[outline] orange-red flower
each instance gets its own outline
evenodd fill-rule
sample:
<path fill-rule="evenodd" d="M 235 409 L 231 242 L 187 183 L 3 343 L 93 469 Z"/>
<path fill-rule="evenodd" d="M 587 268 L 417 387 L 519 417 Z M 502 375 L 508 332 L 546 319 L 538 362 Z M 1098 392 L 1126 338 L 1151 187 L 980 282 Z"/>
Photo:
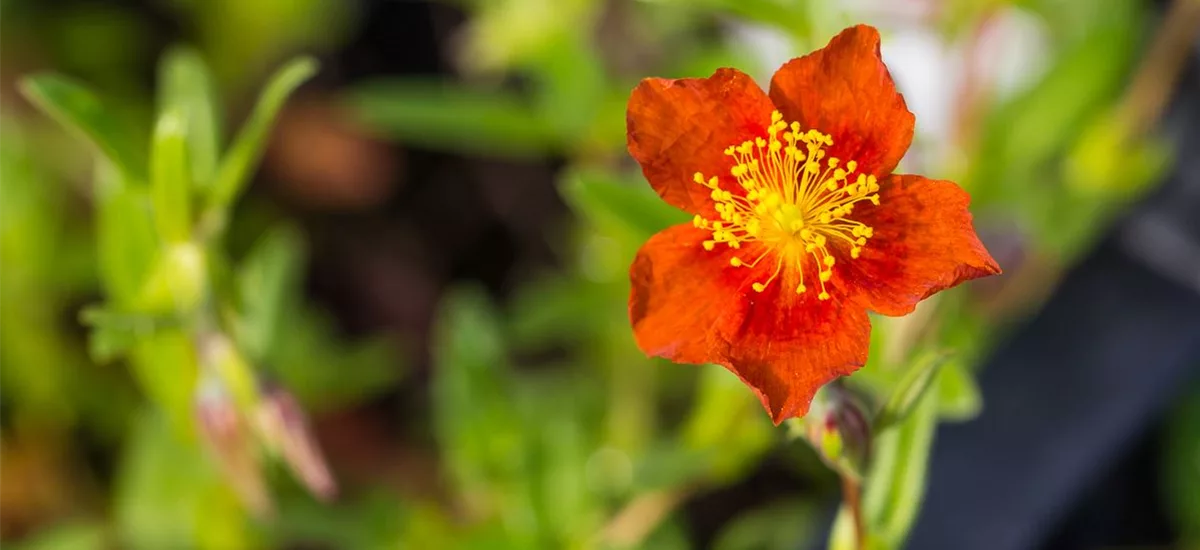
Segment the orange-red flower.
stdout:
<path fill-rule="evenodd" d="M 719 363 L 755 390 L 775 422 L 805 414 L 816 389 L 838 377 L 852 373 L 867 360 L 870 331 L 867 310 L 894 316 L 910 313 L 921 299 L 967 280 L 1001 272 L 978 239 L 968 210 L 969 196 L 954 183 L 891 173 L 910 145 L 915 123 L 879 55 L 879 34 L 873 27 L 859 26 L 844 30 L 823 49 L 786 63 L 772 78 L 769 94 L 736 69 L 721 69 L 707 79 L 646 79 L 632 92 L 627 111 L 628 149 L 663 200 L 694 215 L 694 222 L 667 228 L 644 243 L 631 268 L 630 316 L 637 342 L 645 353 L 684 363 Z"/>

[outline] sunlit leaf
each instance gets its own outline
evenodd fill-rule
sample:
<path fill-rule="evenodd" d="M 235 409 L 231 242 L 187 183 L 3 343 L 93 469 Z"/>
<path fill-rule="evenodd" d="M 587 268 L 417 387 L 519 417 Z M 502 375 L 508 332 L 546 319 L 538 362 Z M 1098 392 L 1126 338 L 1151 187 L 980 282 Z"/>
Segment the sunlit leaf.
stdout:
<path fill-rule="evenodd" d="M 140 336 L 131 350 L 131 370 L 140 389 L 158 409 L 164 412 L 171 428 L 179 434 L 189 434 L 193 432 L 193 399 L 198 370 L 195 346 L 189 336 L 177 329 L 166 329 Z"/>
<path fill-rule="evenodd" d="M 173 109 L 162 113 L 157 122 L 152 140 L 151 157 L 151 192 L 154 209 L 154 218 L 161 238 L 172 243 L 185 241 L 190 237 L 192 224 L 191 207 L 192 175 L 190 167 L 187 120 L 181 111 Z"/>
<path fill-rule="evenodd" d="M 205 62 L 193 48 L 180 46 L 172 48 L 165 53 L 159 64 L 158 100 L 160 113 L 175 110 L 181 113 L 186 127 L 193 183 L 200 186 L 210 185 L 216 172 L 221 140 L 222 116 L 218 98 L 215 93 L 213 78 Z"/>
<path fill-rule="evenodd" d="M 97 229 L 99 273 L 107 293 L 114 302 L 122 306 L 131 306 L 137 301 L 157 255 L 159 246 L 152 217 L 150 198 L 146 192 L 123 185 L 114 185 L 115 191 L 99 194 L 97 198 Z"/>

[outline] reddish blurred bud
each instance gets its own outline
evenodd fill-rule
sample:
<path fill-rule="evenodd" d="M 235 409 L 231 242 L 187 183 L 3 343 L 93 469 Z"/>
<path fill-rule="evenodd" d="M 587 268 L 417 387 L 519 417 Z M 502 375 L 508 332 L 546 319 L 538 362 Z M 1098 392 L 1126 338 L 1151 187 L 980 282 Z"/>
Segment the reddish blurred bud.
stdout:
<path fill-rule="evenodd" d="M 824 386 L 814 398 L 809 412 L 803 419 L 803 434 L 806 439 L 829 466 L 841 474 L 856 480 L 861 479 L 870 458 L 872 432 L 862 401 L 841 383 L 835 382 Z"/>
<path fill-rule="evenodd" d="M 215 458 L 227 480 L 251 513 L 259 517 L 264 517 L 272 514 L 273 506 L 260 467 L 260 462 L 255 442 L 252 438 L 229 393 L 216 380 L 209 380 L 202 383 L 197 392 L 195 410 L 199 432 L 202 441 Z"/>
<path fill-rule="evenodd" d="M 291 394 L 277 385 L 265 384 L 261 391 L 262 398 L 255 412 L 257 424 L 263 443 L 274 452 L 278 453 L 289 466 L 298 479 L 319 499 L 327 501 L 336 496 L 337 486 L 331 475 L 302 408 Z"/>

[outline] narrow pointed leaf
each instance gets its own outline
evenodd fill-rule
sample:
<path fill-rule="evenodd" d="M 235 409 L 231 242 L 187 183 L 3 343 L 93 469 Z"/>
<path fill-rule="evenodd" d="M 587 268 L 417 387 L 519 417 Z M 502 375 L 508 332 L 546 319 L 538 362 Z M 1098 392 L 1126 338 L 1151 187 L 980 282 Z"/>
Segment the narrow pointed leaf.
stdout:
<path fill-rule="evenodd" d="M 949 358 L 948 354 L 940 352 L 929 352 L 919 357 L 907 373 L 901 378 L 876 418 L 875 429 L 881 432 L 904 421 L 920 400 L 929 390 L 936 375 Z"/>
<path fill-rule="evenodd" d="M 105 159 L 121 173 L 123 182 L 145 182 L 145 162 L 141 147 L 132 140 L 132 134 L 121 121 L 97 96 L 84 86 L 69 78 L 53 74 L 38 74 L 23 79 L 20 84 L 21 92 L 41 110 L 68 129 L 93 144 Z"/>
<path fill-rule="evenodd" d="M 189 238 L 191 231 L 191 177 L 186 119 L 180 110 L 170 109 L 163 113 L 157 122 L 153 138 L 151 161 L 152 198 L 156 224 L 161 238 L 168 242 L 182 242 Z"/>
<path fill-rule="evenodd" d="M 243 263 L 238 278 L 242 314 L 239 326 L 239 341 L 253 359 L 262 359 L 272 346 L 286 310 L 287 299 L 297 293 L 305 255 L 303 239 L 294 227 L 284 226 L 270 231 L 253 247 Z"/>
<path fill-rule="evenodd" d="M 533 108 L 520 98 L 501 91 L 474 90 L 446 83 L 411 80 L 388 80 L 369 83 L 357 88 L 347 99 L 348 104 L 362 121 L 387 136 L 407 143 L 449 151 L 517 157 L 542 156 L 553 147 L 553 132 Z"/>
<path fill-rule="evenodd" d="M 297 87 L 316 73 L 318 65 L 314 59 L 306 57 L 292 61 L 274 75 L 263 91 L 249 119 L 238 134 L 226 156 L 222 160 L 209 196 L 208 206 L 217 210 L 224 209 L 240 195 L 263 153 L 270 130 L 277 115 L 288 98 Z"/>
<path fill-rule="evenodd" d="M 205 187 L 211 184 L 216 172 L 222 132 L 222 111 L 215 90 L 212 74 L 198 52 L 189 47 L 174 47 L 162 57 L 159 68 L 158 100 L 160 112 L 177 109 L 186 122 L 188 147 L 193 181 L 197 186 Z"/>

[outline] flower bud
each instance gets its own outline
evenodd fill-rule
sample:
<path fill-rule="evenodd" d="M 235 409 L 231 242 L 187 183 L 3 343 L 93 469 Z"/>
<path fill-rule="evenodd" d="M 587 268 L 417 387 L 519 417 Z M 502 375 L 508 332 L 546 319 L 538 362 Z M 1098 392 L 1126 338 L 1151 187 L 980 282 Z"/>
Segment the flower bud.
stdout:
<path fill-rule="evenodd" d="M 261 517 L 270 515 L 273 507 L 261 471 L 257 448 L 231 396 L 215 379 L 208 379 L 202 383 L 196 394 L 195 411 L 200 439 L 218 463 L 226 479 L 246 506 L 255 515 Z"/>
<path fill-rule="evenodd" d="M 198 305 L 204 297 L 207 274 L 207 261 L 204 251 L 199 245 L 189 242 L 175 243 L 164 249 L 154 266 L 150 275 L 141 291 L 140 306 L 156 311 L 189 311 Z"/>
<path fill-rule="evenodd" d="M 862 402 L 849 390 L 836 382 L 822 388 L 813 400 L 809 413 L 803 419 L 803 435 L 825 463 L 841 474 L 860 480 L 870 458 L 871 428 Z"/>
<path fill-rule="evenodd" d="M 337 488 L 311 430 L 306 416 L 296 399 L 284 389 L 274 384 L 265 384 L 261 391 L 261 400 L 254 413 L 262 442 L 272 451 L 279 454 L 292 470 L 294 474 L 313 495 L 322 500 L 329 500 L 336 496 Z"/>

